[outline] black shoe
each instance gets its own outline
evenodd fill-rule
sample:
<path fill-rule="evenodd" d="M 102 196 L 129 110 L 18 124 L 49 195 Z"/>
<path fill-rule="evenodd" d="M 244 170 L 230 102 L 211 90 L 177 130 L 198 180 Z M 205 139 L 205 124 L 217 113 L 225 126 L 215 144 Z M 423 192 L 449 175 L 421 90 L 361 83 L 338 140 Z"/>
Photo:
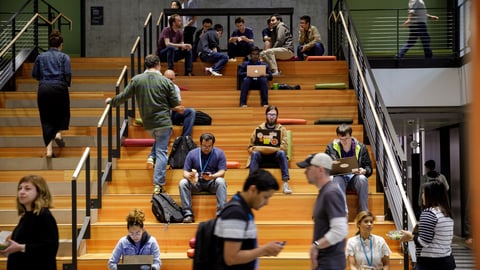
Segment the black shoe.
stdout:
<path fill-rule="evenodd" d="M 61 148 L 65 147 L 65 143 L 63 139 L 64 138 L 55 138 L 55 141 L 57 145 Z"/>
<path fill-rule="evenodd" d="M 187 216 L 183 219 L 183 223 L 193 223 L 194 221 L 193 216 Z"/>

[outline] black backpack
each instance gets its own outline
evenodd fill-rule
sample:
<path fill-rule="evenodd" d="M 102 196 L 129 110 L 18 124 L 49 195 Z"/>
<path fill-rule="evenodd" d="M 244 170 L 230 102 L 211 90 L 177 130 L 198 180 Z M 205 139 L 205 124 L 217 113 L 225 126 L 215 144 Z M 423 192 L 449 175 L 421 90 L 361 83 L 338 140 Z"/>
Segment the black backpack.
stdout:
<path fill-rule="evenodd" d="M 200 111 L 196 111 L 194 123 L 194 125 L 211 125 L 212 121 L 211 115 L 210 117 L 207 113 Z"/>
<path fill-rule="evenodd" d="M 197 146 L 193 140 L 191 136 L 179 136 L 177 137 L 176 137 L 173 143 L 171 151 L 168 158 L 168 165 L 169 165 L 171 169 L 182 169 L 184 166 L 185 160 L 187 155 L 189 151 L 196 148 Z"/>
<path fill-rule="evenodd" d="M 218 218 L 218 216 L 216 217 L 204 222 L 200 222 L 198 226 L 195 238 L 195 250 L 194 255 L 193 270 L 212 270 L 223 269 L 223 256 L 219 254 L 220 250 L 219 241 L 218 237 L 214 235 L 215 226 Z M 236 199 L 232 199 L 225 207 L 222 211 L 234 205 L 241 206 L 240 202 Z M 248 221 L 245 230 L 246 231 L 248 227 Z"/>
<path fill-rule="evenodd" d="M 152 211 L 158 221 L 162 223 L 178 223 L 183 222 L 183 215 L 181 207 L 177 205 L 175 201 L 168 194 L 164 193 L 154 194 L 151 201 L 152 203 Z"/>

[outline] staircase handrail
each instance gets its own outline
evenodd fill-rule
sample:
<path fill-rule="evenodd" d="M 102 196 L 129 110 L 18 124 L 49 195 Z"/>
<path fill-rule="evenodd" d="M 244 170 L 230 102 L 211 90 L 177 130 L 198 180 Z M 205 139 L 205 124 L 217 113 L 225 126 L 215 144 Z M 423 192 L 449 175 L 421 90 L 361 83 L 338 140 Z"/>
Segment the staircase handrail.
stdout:
<path fill-rule="evenodd" d="M 72 20 L 67 17 L 62 13 L 60 13 L 53 19 L 55 20 L 50 21 L 39 13 L 36 13 L 28 22 L 18 33 L 9 43 L 7 46 L 0 51 L 0 58 L 4 56 L 6 53 L 16 42 L 27 29 L 30 26 L 34 23 L 37 18 L 39 18 L 50 25 L 54 25 L 60 18 L 63 18 L 69 22 L 69 29 L 71 32 L 72 28 Z"/>

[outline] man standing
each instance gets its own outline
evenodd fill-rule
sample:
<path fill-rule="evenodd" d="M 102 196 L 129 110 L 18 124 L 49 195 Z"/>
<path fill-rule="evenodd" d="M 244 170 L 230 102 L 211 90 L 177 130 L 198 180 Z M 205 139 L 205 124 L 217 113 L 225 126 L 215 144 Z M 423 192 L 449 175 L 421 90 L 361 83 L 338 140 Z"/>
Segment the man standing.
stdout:
<path fill-rule="evenodd" d="M 235 18 L 235 25 L 237 29 L 233 31 L 228 41 L 228 57 L 233 60 L 237 56 L 245 57 L 249 55 L 250 52 L 254 45 L 254 32 L 250 27 L 246 27 L 244 18 L 240 17 Z"/>
<path fill-rule="evenodd" d="M 409 27 L 409 37 L 407 41 L 400 50 L 397 56 L 399 59 L 403 58 L 409 49 L 414 46 L 418 38 L 420 38 L 423 45 L 425 58 L 432 58 L 433 54 L 430 45 L 430 37 L 428 33 L 427 26 L 427 19 L 437 20 L 440 18 L 437 16 L 431 15 L 427 13 L 427 10 L 425 5 L 424 0 L 409 0 L 408 7 L 409 5 L 408 16 L 407 20 L 403 24 L 404 27 Z"/>
<path fill-rule="evenodd" d="M 277 181 L 270 172 L 260 169 L 249 175 L 243 186 L 243 190 L 232 197 L 231 201 L 237 200 L 237 203 L 226 208 L 219 216 L 216 223 L 214 233 L 219 239 L 219 245 L 218 256 L 222 257 L 223 269 L 234 269 L 251 270 L 258 269 L 258 257 L 265 256 L 277 256 L 283 248 L 282 242 L 278 241 L 273 241 L 258 247 L 257 230 L 252 209 L 258 210 L 268 203 L 269 200 L 279 188 Z"/>
<path fill-rule="evenodd" d="M 196 113 L 195 109 L 191 108 L 186 108 L 182 105 L 178 105 L 171 112 L 171 119 L 173 125 L 183 125 L 182 134 L 181 136 L 192 136 L 192 131 L 194 124 Z M 169 79 L 173 82 L 175 87 L 175 93 L 176 91 L 180 104 L 182 101 L 179 87 L 174 83 L 176 75 L 173 70 L 168 69 L 164 72 L 164 76 Z M 147 159 L 147 169 L 152 169 L 154 166 L 156 158 L 155 151 L 156 147 L 154 143 L 151 152 Z"/>
<path fill-rule="evenodd" d="M 305 55 L 310 56 L 322 56 L 324 53 L 324 47 L 321 41 L 320 34 L 318 30 L 315 26 L 311 25 L 311 20 L 310 16 L 305 15 L 300 18 L 299 36 L 298 41 L 299 45 L 297 48 L 297 52 L 298 60 L 303 61 L 305 57 Z"/>
<path fill-rule="evenodd" d="M 272 37 L 272 48 L 262 51 L 261 56 L 267 63 L 270 67 L 272 71 L 272 75 L 275 76 L 281 75 L 277 65 L 276 58 L 283 60 L 291 59 L 294 55 L 293 37 L 289 29 L 282 21 L 282 16 L 275 14 L 270 17 L 270 21 L 273 26 Z"/>
<path fill-rule="evenodd" d="M 182 205 L 182 209 L 184 216 L 183 223 L 194 223 L 194 214 L 192 210 L 192 203 L 191 196 L 192 192 L 200 192 L 205 190 L 211 193 L 216 193 L 217 201 L 217 215 L 223 209 L 227 196 L 226 183 L 224 177 L 226 170 L 226 158 L 224 153 L 220 148 L 214 147 L 215 139 L 214 135 L 210 133 L 205 133 L 200 136 L 200 147 L 192 150 L 188 153 L 185 160 L 183 176 L 179 183 L 179 189 Z"/>
<path fill-rule="evenodd" d="M 325 153 L 327 154 L 335 160 L 341 158 L 356 156 L 360 168 L 352 174 L 340 175 L 334 176 L 333 181 L 337 183 L 344 192 L 348 189 L 355 189 L 358 195 L 358 203 L 359 205 L 358 212 L 363 211 L 368 211 L 368 178 L 372 173 L 372 169 L 371 160 L 366 146 L 362 143 L 352 136 L 352 129 L 350 125 L 342 124 L 336 128 L 336 133 L 338 138 L 329 144 L 327 146 Z"/>
<path fill-rule="evenodd" d="M 192 76 L 192 47 L 191 43 L 184 43 L 183 33 L 181 29 L 182 27 L 182 21 L 181 17 L 177 14 L 172 14 L 169 19 L 169 27 L 164 28 L 162 32 L 158 41 L 157 48 L 157 55 L 160 57 L 161 61 L 166 61 L 168 65 L 168 69 L 174 70 L 174 63 L 181 59 L 185 58 L 185 76 Z"/>
<path fill-rule="evenodd" d="M 261 163 L 274 163 L 278 165 L 281 171 L 283 184 L 283 191 L 286 195 L 292 193 L 288 183 L 289 179 L 288 160 L 287 156 L 288 154 L 288 140 L 286 128 L 277 122 L 278 116 L 278 108 L 272 104 L 266 108 L 265 114 L 266 116 L 266 121 L 262 123 L 255 129 L 254 129 L 250 138 L 250 143 L 248 147 L 248 152 L 250 153 L 249 172 L 252 173 L 258 169 Z M 256 145 L 256 140 L 257 136 L 256 132 L 258 129 L 265 130 L 275 130 L 280 131 L 281 140 L 279 147 L 269 146 L 264 146 Z"/>
<path fill-rule="evenodd" d="M 270 70 L 267 64 L 259 60 L 260 48 L 254 46 L 251 51 L 249 60 L 242 63 L 239 67 L 239 73 L 238 75 L 241 82 L 240 107 L 245 108 L 247 107 L 247 101 L 248 93 L 250 89 L 260 89 L 261 104 L 264 108 L 268 106 L 268 80 L 272 80 L 272 75 Z M 267 76 L 263 76 L 253 77 L 247 76 L 247 65 L 262 65 L 266 66 L 266 72 Z"/>
<path fill-rule="evenodd" d="M 222 76 L 221 71 L 228 61 L 228 55 L 222 54 L 219 45 L 219 39 L 222 35 L 223 31 L 223 26 L 220 24 L 215 24 L 214 27 L 206 31 L 200 39 L 198 46 L 198 54 L 202 62 L 214 63 L 214 66 L 205 68 L 205 71 L 215 76 Z"/>
<path fill-rule="evenodd" d="M 346 214 L 346 202 L 344 193 L 339 189 L 337 184 L 330 180 L 330 171 L 332 167 L 332 160 L 326 153 L 316 153 L 318 154 L 308 156 L 304 161 L 296 163 L 301 168 L 306 168 L 305 172 L 308 183 L 315 185 L 319 191 L 315 204 L 313 212 L 314 225 L 313 242 L 310 252 L 311 264 L 311 269 L 325 269 L 336 270 L 345 269 L 346 263 L 344 250 L 345 246 L 345 239 L 348 233 L 348 228 Z"/>
<path fill-rule="evenodd" d="M 147 70 L 143 73 L 134 76 L 123 92 L 112 98 L 107 98 L 105 103 L 109 103 L 113 106 L 117 106 L 126 101 L 133 96 L 135 96 L 143 123 L 144 128 L 155 138 L 155 156 L 157 157 L 155 167 L 153 179 L 154 185 L 154 193 L 166 192 L 164 186 L 166 182 L 165 176 L 166 172 L 168 143 L 172 130 L 172 124 L 170 116 L 170 110 L 181 104 L 176 93 L 174 84 L 168 79 L 161 75 L 160 70 L 161 69 L 160 60 L 157 55 L 147 55 L 144 61 Z"/>

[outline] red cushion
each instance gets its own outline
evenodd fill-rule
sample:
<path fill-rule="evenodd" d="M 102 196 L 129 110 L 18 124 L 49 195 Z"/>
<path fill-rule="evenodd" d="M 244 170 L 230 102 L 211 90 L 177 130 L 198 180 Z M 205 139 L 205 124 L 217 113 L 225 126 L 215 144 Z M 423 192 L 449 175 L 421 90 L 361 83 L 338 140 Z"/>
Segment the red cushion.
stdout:
<path fill-rule="evenodd" d="M 227 168 L 228 169 L 236 169 L 240 168 L 240 163 L 237 161 L 228 161 L 226 162 Z"/>
<path fill-rule="evenodd" d="M 307 124 L 307 120 L 303 119 L 295 119 L 283 118 L 279 118 L 278 117 L 277 122 L 284 125 L 305 125 Z"/>
<path fill-rule="evenodd" d="M 336 61 L 336 56 L 307 56 L 306 59 L 306 61 Z"/>
<path fill-rule="evenodd" d="M 154 139 L 152 138 L 125 138 L 123 141 L 123 146 L 152 146 L 154 143 Z"/>

